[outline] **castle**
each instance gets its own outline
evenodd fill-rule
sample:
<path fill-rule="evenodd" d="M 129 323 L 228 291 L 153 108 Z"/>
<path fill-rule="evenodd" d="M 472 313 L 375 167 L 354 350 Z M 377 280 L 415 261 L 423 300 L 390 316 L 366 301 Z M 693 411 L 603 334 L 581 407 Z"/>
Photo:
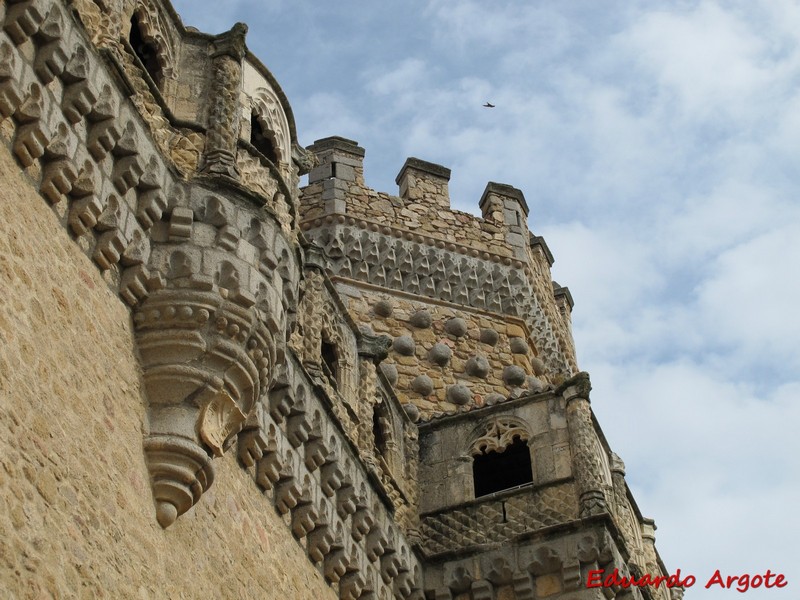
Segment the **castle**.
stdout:
<path fill-rule="evenodd" d="M 624 464 L 609 448 L 590 408 L 590 377 L 578 369 L 571 333 L 572 295 L 551 280 L 552 255 L 543 239 L 527 231 L 528 206 L 520 189 L 489 182 L 479 200 L 482 218 L 450 209 L 447 168 L 410 157 L 397 174 L 398 195 L 373 191 L 364 184 L 363 147 L 337 136 L 300 147 L 290 104 L 270 72 L 247 50 L 244 24 L 214 36 L 185 28 L 167 0 L 5 0 L 0 6 L 0 178 L 2 182 L 0 253 L 0 587 L 8 597 L 423 599 L 427 600 L 680 599 L 680 588 L 587 586 L 592 570 L 637 577 L 667 574 L 654 546 L 654 522 L 642 516 L 625 482 Z"/>

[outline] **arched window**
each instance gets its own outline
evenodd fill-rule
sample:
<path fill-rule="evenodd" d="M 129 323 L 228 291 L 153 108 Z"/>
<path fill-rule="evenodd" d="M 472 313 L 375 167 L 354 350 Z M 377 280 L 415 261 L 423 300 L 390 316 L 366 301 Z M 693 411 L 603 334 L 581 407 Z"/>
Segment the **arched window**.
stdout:
<path fill-rule="evenodd" d="M 159 64 L 157 51 L 154 45 L 146 41 L 141 28 L 136 14 L 134 14 L 131 19 L 129 42 L 134 52 L 141 63 L 156 85 L 160 87 L 162 83 L 163 74 Z"/>
<path fill-rule="evenodd" d="M 273 164 L 277 165 L 279 161 L 273 140 L 267 134 L 261 124 L 255 112 L 251 113 L 251 130 L 250 143 L 263 155 L 270 160 Z"/>
<path fill-rule="evenodd" d="M 478 429 L 479 436 L 472 444 L 474 493 L 476 498 L 533 482 L 532 466 L 529 447 L 527 443 L 528 434 L 521 422 L 511 418 L 494 419 Z"/>

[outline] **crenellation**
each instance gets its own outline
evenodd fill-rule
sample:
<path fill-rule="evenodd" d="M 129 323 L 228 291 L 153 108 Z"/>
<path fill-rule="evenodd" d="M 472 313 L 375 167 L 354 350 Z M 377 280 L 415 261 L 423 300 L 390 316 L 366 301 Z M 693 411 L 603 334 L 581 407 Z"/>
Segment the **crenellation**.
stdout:
<path fill-rule="evenodd" d="M 411 157 L 407 159 L 396 178 L 395 182 L 399 187 L 399 197 L 408 205 L 421 205 L 423 211 L 433 213 L 435 209 L 450 209 L 448 186 L 451 172 L 448 168 L 416 158 Z"/>

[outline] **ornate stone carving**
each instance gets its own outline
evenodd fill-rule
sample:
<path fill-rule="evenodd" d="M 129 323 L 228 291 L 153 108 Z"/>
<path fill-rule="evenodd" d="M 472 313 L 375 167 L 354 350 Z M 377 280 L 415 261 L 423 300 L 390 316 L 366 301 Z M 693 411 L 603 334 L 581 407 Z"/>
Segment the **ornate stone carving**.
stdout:
<path fill-rule="evenodd" d="M 241 83 L 241 62 L 246 51 L 245 40 L 247 25 L 238 22 L 230 31 L 215 38 L 211 54 L 213 75 L 209 99 L 210 104 L 205 152 L 203 159 L 203 172 L 228 176 L 237 179 L 239 174 L 236 165 L 236 142 L 239 130 L 240 113 L 238 101 Z"/>
<path fill-rule="evenodd" d="M 582 372 L 560 386 L 559 391 L 565 399 L 574 471 L 580 492 L 581 516 L 585 517 L 609 512 L 604 490 L 611 484 L 604 475 L 602 452 L 593 426 L 589 401 L 591 386 L 587 373 Z"/>
<path fill-rule="evenodd" d="M 527 277 L 521 269 L 491 262 L 487 259 L 462 256 L 452 250 L 437 248 L 438 239 L 420 237 L 419 241 L 412 241 L 413 236 L 403 231 L 380 227 L 368 221 L 341 217 L 345 225 L 330 225 L 323 220 L 306 221 L 307 234 L 321 243 L 332 258 L 331 269 L 332 274 L 410 293 L 434 297 L 441 300 L 512 315 L 524 318 L 533 334 L 537 352 L 544 360 L 547 372 L 567 377 L 575 371 L 573 356 L 569 352 L 565 363 L 561 347 L 571 347 L 567 329 L 552 299 L 552 289 L 549 297 L 542 300 L 544 271 L 533 278 Z"/>
<path fill-rule="evenodd" d="M 279 99 L 271 88 L 261 87 L 254 92 L 251 100 L 253 113 L 258 121 L 264 133 L 270 137 L 279 163 L 288 163 L 292 155 L 290 140 L 291 137 L 287 120 Z"/>
<path fill-rule="evenodd" d="M 567 523 L 578 518 L 576 494 L 571 484 L 559 484 L 518 493 L 503 500 L 491 500 L 460 508 L 443 511 L 423 516 L 420 523 L 421 544 L 426 556 L 431 557 L 464 549 L 488 548 L 508 541 L 518 535 L 563 523 Z"/>
<path fill-rule="evenodd" d="M 213 482 L 213 469 L 207 453 L 195 444 L 178 437 L 154 435 L 145 438 L 144 447 L 153 484 L 153 492 L 156 499 L 156 514 L 158 522 L 164 527 L 168 527 L 182 514 L 194 505 Z"/>
<path fill-rule="evenodd" d="M 469 447 L 471 455 L 484 454 L 491 452 L 501 452 L 513 443 L 514 439 L 525 441 L 529 440 L 530 434 L 525 423 L 514 417 L 492 417 L 477 427 L 473 436 L 473 440 Z"/>
<path fill-rule="evenodd" d="M 392 340 L 389 336 L 381 335 L 372 335 L 362 332 L 360 332 L 358 342 L 358 356 L 371 359 L 377 365 L 388 357 L 389 349 L 392 344 Z"/>
<path fill-rule="evenodd" d="M 136 114 L 143 104 L 120 93 L 123 82 L 91 48 L 71 11 L 53 0 L 6 2 L 0 39 L 0 109 L 13 153 L 85 249 L 131 309 L 148 404 L 148 430 L 143 446 L 152 481 L 158 522 L 166 528 L 198 501 L 214 480 L 213 461 L 238 440 L 238 457 L 277 508 L 329 582 L 338 583 L 341 598 L 395 597 L 421 599 L 422 571 L 409 542 L 429 556 L 495 550 L 544 528 L 575 527 L 579 503 L 584 516 L 604 511 L 613 480 L 613 510 L 629 548 L 641 546 L 641 563 L 657 570 L 651 523 L 636 523 L 618 462 L 610 471 L 588 410 L 588 378 L 578 377 L 559 390 L 566 400 L 576 484 L 562 482 L 427 515 L 419 523 L 417 478 L 418 432 L 392 394 L 375 368 L 388 353 L 390 338 L 356 333 L 324 272 L 400 291 L 524 318 L 546 363 L 532 368 L 539 374 L 565 368 L 556 359 L 565 343 L 563 328 L 538 314 L 540 301 L 528 296 L 535 287 L 518 264 L 443 243 L 384 225 L 331 215 L 330 232 L 313 232 L 331 252 L 331 262 L 307 245 L 303 272 L 294 224 L 225 178 L 178 179 L 161 152 L 164 147 Z M 209 173 L 234 176 L 244 28 L 239 26 L 212 41 L 213 84 L 205 167 Z M 93 28 L 94 40 L 115 53 L 126 21 L 135 10 L 146 39 L 158 47 L 162 70 L 168 76 L 176 55 L 176 30 L 157 2 L 128 0 L 99 5 L 77 0 L 70 4 L 82 17 L 108 12 Z M 519 599 L 532 597 L 531 578 L 522 563 L 474 558 L 472 573 L 481 565 L 480 578 L 459 570 L 447 574 L 452 587 L 436 593 L 449 599 L 453 592 L 488 598 L 514 592 Z M 486 452 L 530 435 L 520 423 L 494 421 L 477 437 L 473 451 Z M 263 124 L 283 130 L 278 156 L 307 170 L 313 158 L 298 147 L 286 122 L 274 126 L 274 104 Z M 577 549 L 584 560 L 606 560 L 610 551 L 592 539 Z M 335 345 L 337 377 L 325 379 L 321 344 Z M 290 205 L 297 189 L 276 180 L 274 202 Z M 474 355 L 463 368 L 480 379 L 487 366 Z M 529 573 L 544 572 L 552 556 L 543 554 L 533 557 Z M 421 311 L 408 320 L 418 330 L 431 327 L 431 315 Z M 453 353 L 445 344 L 441 359 L 431 353 L 433 364 L 447 364 Z M 468 332 L 454 321 L 446 328 L 459 339 Z M 413 331 L 425 349 L 432 331 Z M 484 344 L 497 343 L 496 333 L 480 336 Z M 289 332 L 298 358 L 284 345 Z"/>
<path fill-rule="evenodd" d="M 143 39 L 154 47 L 156 51 L 156 57 L 161 73 L 164 77 L 173 78 L 176 61 L 175 57 L 177 40 L 173 31 L 165 22 L 165 18 L 160 12 L 157 4 L 149 0 L 138 0 L 134 13 L 139 25 Z"/>
<path fill-rule="evenodd" d="M 461 406 L 468 404 L 472 399 L 473 394 L 469 387 L 463 384 L 455 384 L 447 387 L 446 398 L 451 403 Z"/>
<path fill-rule="evenodd" d="M 485 357 L 479 356 L 474 356 L 467 360 L 465 367 L 465 371 L 470 375 L 480 378 L 486 378 L 490 371 L 490 366 L 488 361 Z"/>

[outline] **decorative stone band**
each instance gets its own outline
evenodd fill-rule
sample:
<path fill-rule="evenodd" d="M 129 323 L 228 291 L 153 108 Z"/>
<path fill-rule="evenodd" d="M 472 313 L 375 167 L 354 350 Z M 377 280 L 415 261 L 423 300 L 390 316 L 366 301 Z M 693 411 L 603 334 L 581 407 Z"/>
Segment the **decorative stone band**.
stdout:
<path fill-rule="evenodd" d="M 555 392 L 562 394 L 566 403 L 567 423 L 569 432 L 574 474 L 579 492 L 581 518 L 610 512 L 604 491 L 612 485 L 604 475 L 602 449 L 595 432 L 592 420 L 589 398 L 591 387 L 588 373 L 582 371 L 561 385 Z"/>
<path fill-rule="evenodd" d="M 406 229 L 342 214 L 330 214 L 320 218 L 312 219 L 301 222 L 300 226 L 303 231 L 308 231 L 334 225 L 346 225 L 374 232 L 379 232 L 385 235 L 441 249 L 471 257 L 502 264 L 518 269 L 522 269 L 526 267 L 525 263 L 510 256 L 486 251 L 481 251 L 473 247 L 453 242 L 449 240 L 425 235 Z"/>
<path fill-rule="evenodd" d="M 567 377 L 573 371 L 553 326 L 543 310 L 529 279 L 522 268 L 523 264 L 509 259 L 509 264 L 503 264 L 496 255 L 489 256 L 492 260 L 460 254 L 442 244 L 419 243 L 414 235 L 399 237 L 359 226 L 360 222 L 353 221 L 355 225 L 341 224 L 335 219 L 323 227 L 307 230 L 306 235 L 325 250 L 330 260 L 329 269 L 333 276 L 360 281 L 368 284 L 487 311 L 518 316 L 526 320 L 535 336 L 535 342 L 549 372 Z"/>
<path fill-rule="evenodd" d="M 506 545 L 492 545 L 476 556 L 453 553 L 427 565 L 425 580 L 426 598 L 442 600 L 513 598 L 517 600 L 532 600 L 546 597 L 595 598 L 602 597 L 585 587 L 584 573 L 589 569 L 618 567 L 621 573 L 628 571 L 611 535 L 601 524 L 576 532 L 567 528 L 550 530 L 547 537 L 530 537 L 515 544 L 513 551 Z"/>
<path fill-rule="evenodd" d="M 421 517 L 420 531 L 422 538 L 422 548 L 427 558 L 458 552 L 473 552 L 513 541 L 517 538 L 559 525 L 569 523 L 578 518 L 576 492 L 571 481 L 537 488 L 526 487 L 522 489 L 472 503 L 461 507 L 428 514 Z"/>
<path fill-rule="evenodd" d="M 268 403 L 259 405 L 238 437 L 238 456 L 246 467 L 251 468 L 256 482 L 280 513 L 286 517 L 296 538 L 305 539 L 309 560 L 319 565 L 328 582 L 338 583 L 340 598 L 358 598 L 372 591 L 376 597 L 421 598 L 420 566 L 408 542 L 387 507 L 392 501 L 377 492 L 371 481 L 373 476 L 359 457 L 359 452 L 330 412 L 332 408 L 325 404 L 325 396 L 314 393 L 314 384 L 297 360 L 290 353 L 278 381 L 269 394 Z"/>

